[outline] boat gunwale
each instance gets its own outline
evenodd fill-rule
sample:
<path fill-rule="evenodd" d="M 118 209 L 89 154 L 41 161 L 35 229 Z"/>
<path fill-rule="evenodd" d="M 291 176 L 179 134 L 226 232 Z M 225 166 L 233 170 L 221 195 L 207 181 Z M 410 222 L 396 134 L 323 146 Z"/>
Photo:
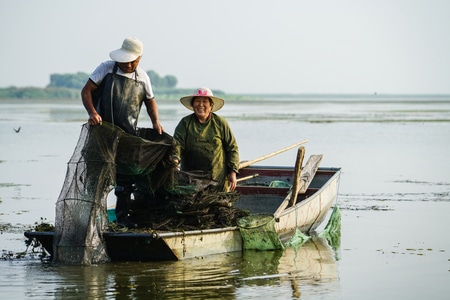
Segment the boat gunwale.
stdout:
<path fill-rule="evenodd" d="M 215 228 L 199 230 L 177 231 L 165 231 L 159 232 L 157 231 L 145 233 L 139 232 L 120 232 L 104 231 L 103 234 L 105 236 L 110 236 L 108 237 L 117 236 L 124 237 L 128 236 L 133 237 L 143 237 L 164 238 L 177 237 L 181 236 L 198 235 L 203 234 L 218 233 L 238 230 L 238 226 L 230 226 L 232 227 Z"/>
<path fill-rule="evenodd" d="M 298 202 L 294 205 L 290 207 L 285 209 L 280 215 L 279 217 L 292 213 L 292 211 L 306 205 L 312 201 L 314 201 L 316 197 L 322 193 L 322 191 L 326 189 L 335 180 L 336 176 L 338 181 L 341 173 L 340 168 L 337 168 L 337 170 L 334 170 L 334 174 L 329 178 L 327 180 L 321 187 L 317 189 L 308 197 Z M 336 196 L 337 198 L 337 193 Z"/>

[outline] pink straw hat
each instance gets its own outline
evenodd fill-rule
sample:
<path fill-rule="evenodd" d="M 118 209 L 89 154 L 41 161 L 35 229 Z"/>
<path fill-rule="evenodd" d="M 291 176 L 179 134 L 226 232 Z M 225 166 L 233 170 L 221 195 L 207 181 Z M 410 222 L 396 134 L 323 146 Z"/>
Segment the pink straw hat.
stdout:
<path fill-rule="evenodd" d="M 212 110 L 210 111 L 214 112 L 220 110 L 223 106 L 225 101 L 221 98 L 215 97 L 210 89 L 205 87 L 201 87 L 201 88 L 196 89 L 192 95 L 183 97 L 179 100 L 184 106 L 190 110 L 193 110 L 192 103 L 193 98 L 196 97 L 207 97 L 211 99 L 213 103 Z"/>

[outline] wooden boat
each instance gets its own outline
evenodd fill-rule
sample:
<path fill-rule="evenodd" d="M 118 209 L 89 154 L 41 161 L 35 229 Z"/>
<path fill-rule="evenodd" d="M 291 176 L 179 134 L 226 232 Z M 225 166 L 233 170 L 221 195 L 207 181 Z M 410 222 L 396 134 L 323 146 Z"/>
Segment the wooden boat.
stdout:
<path fill-rule="evenodd" d="M 239 178 L 247 179 L 240 181 L 236 190 L 241 194 L 240 198 L 234 205 L 248 210 L 253 214 L 261 214 L 276 215 L 275 229 L 281 241 L 286 242 L 298 229 L 305 234 L 315 230 L 325 219 L 331 207 L 337 198 L 340 175 L 340 168 L 318 168 L 304 193 L 300 193 L 292 206 L 284 208 L 290 196 L 290 186 L 293 182 L 295 167 L 278 167 L 250 166 L 240 170 Z M 215 254 L 242 251 L 244 242 L 238 226 L 224 228 L 175 232 L 136 233 L 132 232 L 104 232 L 103 236 L 108 254 L 112 261 L 146 261 L 179 260 Z M 33 232 L 29 231 L 24 233 L 26 237 L 37 240 L 51 255 L 53 251 L 53 232 Z"/>

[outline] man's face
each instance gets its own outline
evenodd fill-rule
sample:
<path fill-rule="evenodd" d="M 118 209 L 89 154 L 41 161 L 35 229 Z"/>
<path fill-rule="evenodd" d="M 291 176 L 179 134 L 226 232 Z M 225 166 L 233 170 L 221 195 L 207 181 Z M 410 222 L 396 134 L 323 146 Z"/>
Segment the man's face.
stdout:
<path fill-rule="evenodd" d="M 141 57 L 140 55 L 137 59 L 131 62 L 123 63 L 118 63 L 119 67 L 122 71 L 122 72 L 127 73 L 131 73 L 135 71 L 140 61 Z"/>

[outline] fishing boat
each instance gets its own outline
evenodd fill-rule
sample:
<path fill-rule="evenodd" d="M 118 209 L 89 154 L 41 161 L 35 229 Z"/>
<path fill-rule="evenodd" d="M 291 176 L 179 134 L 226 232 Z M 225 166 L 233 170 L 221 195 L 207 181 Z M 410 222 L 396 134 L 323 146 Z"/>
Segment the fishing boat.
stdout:
<path fill-rule="evenodd" d="M 306 164 L 304 168 L 300 168 L 302 160 L 297 159 L 295 167 L 257 166 L 243 166 L 238 177 L 239 182 L 236 190 L 240 195 L 239 199 L 232 205 L 249 211 L 252 216 L 268 217 L 273 224 L 275 234 L 281 243 L 285 243 L 298 231 L 309 234 L 319 227 L 324 221 L 331 208 L 337 199 L 340 175 L 340 168 L 328 167 L 317 167 L 317 163 Z M 251 249 L 242 233 L 242 226 L 229 227 L 200 230 L 178 231 L 157 231 L 137 233 L 133 232 L 103 232 L 102 236 L 104 240 L 109 258 L 113 261 L 151 261 L 180 260 L 216 254 L 243 251 L 247 249 Z M 28 231 L 23 234 L 29 238 L 38 241 L 47 252 L 52 256 L 53 248 L 54 232 L 42 232 Z"/>

